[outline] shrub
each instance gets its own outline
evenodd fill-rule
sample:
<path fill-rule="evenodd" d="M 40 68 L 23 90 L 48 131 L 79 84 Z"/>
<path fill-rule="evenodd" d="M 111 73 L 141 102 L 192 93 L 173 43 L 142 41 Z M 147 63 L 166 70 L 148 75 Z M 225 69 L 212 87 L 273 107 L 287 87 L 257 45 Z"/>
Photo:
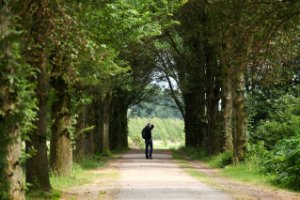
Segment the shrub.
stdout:
<path fill-rule="evenodd" d="M 286 95 L 275 101 L 274 108 L 276 112 L 274 110 L 270 111 L 268 120 L 264 121 L 258 126 L 256 131 L 251 135 L 261 141 L 264 141 L 265 146 L 271 151 L 279 140 L 280 141 L 284 139 L 288 139 L 296 136 L 300 136 L 300 98 L 295 97 L 290 95 Z"/>
<path fill-rule="evenodd" d="M 214 156 L 209 159 L 209 164 L 213 167 L 223 168 L 224 167 L 233 163 L 233 153 L 231 152 L 224 152 L 219 154 L 215 156 Z"/>
<path fill-rule="evenodd" d="M 281 186 L 297 190 L 300 190 L 300 138 L 296 137 L 292 139 L 286 139 L 279 142 L 272 151 L 270 156 L 264 164 L 264 167 L 267 172 L 275 175 L 275 180 L 274 178 L 275 183 Z"/>
<path fill-rule="evenodd" d="M 178 149 L 179 152 L 183 154 L 189 158 L 193 160 L 197 160 L 201 159 L 199 160 L 206 158 L 207 156 L 206 152 L 203 151 L 203 150 L 193 147 L 182 147 Z"/>
<path fill-rule="evenodd" d="M 246 161 L 246 162 L 250 163 L 261 164 L 267 158 L 269 158 L 270 154 L 270 152 L 266 149 L 263 141 L 261 141 L 255 144 L 248 144 L 247 148 Z"/>
<path fill-rule="evenodd" d="M 131 147 L 138 148 L 143 148 L 144 146 L 144 141 L 141 136 L 142 135 L 134 135 L 130 137 L 132 143 L 130 145 Z"/>

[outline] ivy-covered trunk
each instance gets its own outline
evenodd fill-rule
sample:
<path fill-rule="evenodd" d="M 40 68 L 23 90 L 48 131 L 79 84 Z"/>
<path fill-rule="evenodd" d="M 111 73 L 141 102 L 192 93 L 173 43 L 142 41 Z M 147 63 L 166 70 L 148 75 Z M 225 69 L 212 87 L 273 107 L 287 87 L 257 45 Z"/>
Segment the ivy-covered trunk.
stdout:
<path fill-rule="evenodd" d="M 51 84 L 54 90 L 55 94 L 55 99 L 52 106 L 52 114 L 53 124 L 51 129 L 52 135 L 51 134 L 50 155 L 50 160 L 51 168 L 54 174 L 60 176 L 64 176 L 69 175 L 72 169 L 73 160 L 72 149 L 71 133 L 70 132 L 72 124 L 71 121 L 71 98 L 68 89 L 68 84 L 64 78 L 64 74 L 60 70 L 61 66 L 57 66 L 53 65 L 53 75 L 51 79 Z"/>
<path fill-rule="evenodd" d="M 18 89 L 16 84 L 16 80 L 12 79 L 11 77 L 19 78 L 16 73 L 17 66 L 12 60 L 12 56 L 11 42 L 8 38 L 10 33 L 10 12 L 9 1 L 0 1 L 1 6 L 0 11 L 0 31 L 1 35 L 0 42 L 2 49 L 0 56 L 0 133 L 0 185 L 0 199 L 5 199 L 12 200 L 16 199 L 23 200 L 25 199 L 23 173 L 20 160 L 21 156 L 21 136 L 19 123 L 20 119 L 19 115 L 16 111 L 18 108 Z"/>

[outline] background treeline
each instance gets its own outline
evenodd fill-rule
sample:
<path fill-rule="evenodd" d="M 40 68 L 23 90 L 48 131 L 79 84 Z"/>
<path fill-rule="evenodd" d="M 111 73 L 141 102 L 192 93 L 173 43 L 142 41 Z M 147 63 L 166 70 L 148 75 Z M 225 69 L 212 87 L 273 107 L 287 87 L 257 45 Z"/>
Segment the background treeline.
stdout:
<path fill-rule="evenodd" d="M 152 136 L 154 143 L 154 149 L 168 149 L 172 148 L 175 149 L 180 147 L 184 145 L 184 124 L 182 119 L 174 118 L 159 118 L 156 117 L 152 118 L 129 118 L 129 124 L 128 122 L 129 129 L 128 140 L 130 148 L 144 148 L 145 143 L 141 136 L 141 132 L 144 126 L 148 123 L 154 123 L 155 127 L 152 132 Z"/>
<path fill-rule="evenodd" d="M 152 132 L 152 136 L 154 141 L 154 148 L 156 149 L 177 148 L 184 145 L 185 138 L 184 133 L 184 123 L 180 112 L 174 100 L 170 94 L 171 90 L 164 88 L 165 84 L 160 83 L 160 89 L 157 90 L 155 94 L 150 95 L 145 99 L 141 102 L 132 106 L 128 110 L 128 120 L 129 118 L 128 126 L 129 132 L 128 136 L 129 148 L 144 148 L 145 143 L 141 136 L 141 132 L 147 123 L 151 123 L 155 125 L 155 127 Z M 154 83 L 157 84 L 158 82 Z"/>
<path fill-rule="evenodd" d="M 135 104 L 129 108 L 128 113 L 128 117 L 131 118 L 151 118 L 155 117 L 164 119 L 165 118 L 173 118 L 182 119 L 182 115 L 179 110 L 174 100 L 170 95 L 170 91 L 166 89 L 160 88 L 162 89 L 158 89 L 156 93 L 152 95 L 150 94 L 148 98 L 137 104 Z"/>

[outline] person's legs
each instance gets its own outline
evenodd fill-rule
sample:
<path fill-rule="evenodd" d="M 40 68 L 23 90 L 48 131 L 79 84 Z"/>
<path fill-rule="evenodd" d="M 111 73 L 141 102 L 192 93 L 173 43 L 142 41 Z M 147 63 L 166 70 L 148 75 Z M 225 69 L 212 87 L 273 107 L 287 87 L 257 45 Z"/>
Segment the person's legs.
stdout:
<path fill-rule="evenodd" d="M 149 142 L 150 150 L 149 154 L 149 158 L 152 159 L 153 143 L 152 139 L 150 139 Z"/>
<path fill-rule="evenodd" d="M 150 158 L 148 157 L 148 153 L 149 143 L 147 139 L 145 141 L 145 153 L 146 159 Z"/>

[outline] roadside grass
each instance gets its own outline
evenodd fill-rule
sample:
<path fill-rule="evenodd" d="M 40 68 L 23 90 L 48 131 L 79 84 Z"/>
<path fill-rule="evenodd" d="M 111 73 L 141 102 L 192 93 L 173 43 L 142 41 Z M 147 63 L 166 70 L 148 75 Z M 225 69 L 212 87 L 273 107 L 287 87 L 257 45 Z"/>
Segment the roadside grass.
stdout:
<path fill-rule="evenodd" d="M 228 153 L 222 153 L 215 156 L 209 156 L 205 155 L 205 153 L 198 150 L 194 148 L 183 147 L 176 151 L 173 151 L 174 158 L 188 159 L 195 160 L 200 160 L 207 164 L 210 168 L 220 168 L 220 172 L 217 174 L 224 177 L 238 181 L 245 182 L 258 185 L 266 186 L 275 187 L 273 183 L 273 178 L 271 175 L 267 175 L 262 172 L 261 168 L 258 163 L 255 159 L 250 160 L 250 159 L 246 160 L 246 161 L 235 166 L 231 164 L 231 155 Z M 200 175 L 197 173 L 193 172 L 189 174 L 195 177 L 200 177 L 206 175 Z"/>
<path fill-rule="evenodd" d="M 108 153 L 97 155 L 93 158 L 84 158 L 82 161 L 73 163 L 73 167 L 71 173 L 69 176 L 60 177 L 52 175 L 50 178 L 50 181 L 53 188 L 59 190 L 72 186 L 77 186 L 89 183 L 96 179 L 104 178 L 108 174 L 97 173 L 93 173 L 95 169 L 103 168 L 107 163 L 108 160 L 112 158 L 112 153 L 108 152 Z"/>
<path fill-rule="evenodd" d="M 172 149 L 172 156 L 177 162 L 183 170 L 191 176 L 205 183 L 212 185 L 217 186 L 212 177 L 210 177 L 207 175 L 194 168 L 190 162 L 187 159 L 185 155 L 182 151 L 182 148 L 178 149 L 180 150 Z"/>
<path fill-rule="evenodd" d="M 275 187 L 273 183 L 273 176 L 264 174 L 261 170 L 259 166 L 255 163 L 247 162 L 240 164 L 236 166 L 231 165 L 226 167 L 221 171 L 221 175 L 222 175 L 228 178 L 244 182 L 251 183 L 257 185 L 261 185 Z"/>
<path fill-rule="evenodd" d="M 91 170 L 105 166 L 103 161 L 95 161 L 87 159 L 86 159 L 82 162 L 85 164 L 81 164 L 75 163 L 73 164 L 73 168 L 71 173 L 69 176 L 61 177 L 55 176 L 51 176 L 50 180 L 51 184 L 54 189 L 62 189 L 71 186 L 76 186 L 85 184 L 92 181 L 96 178 L 101 178 L 101 174 L 97 174 L 91 173 Z"/>
<path fill-rule="evenodd" d="M 26 194 L 26 200 L 59 200 L 61 196 L 61 192 L 56 190 L 52 190 L 51 192 L 38 191 L 34 191 Z"/>
<path fill-rule="evenodd" d="M 74 162 L 72 170 L 70 175 L 61 177 L 56 176 L 52 175 L 50 177 L 50 181 L 52 188 L 52 192 L 36 191 L 31 191 L 26 194 L 26 200 L 59 200 L 63 192 L 66 188 L 74 186 L 78 186 L 90 183 L 97 179 L 103 179 L 109 177 L 109 179 L 115 179 L 118 177 L 118 173 L 113 170 L 106 172 L 100 173 L 95 170 L 102 169 L 107 165 L 108 161 L 114 159 L 118 154 L 122 152 L 127 151 L 127 149 L 123 149 L 116 151 L 103 153 L 92 158 L 86 158 L 79 162 Z"/>

